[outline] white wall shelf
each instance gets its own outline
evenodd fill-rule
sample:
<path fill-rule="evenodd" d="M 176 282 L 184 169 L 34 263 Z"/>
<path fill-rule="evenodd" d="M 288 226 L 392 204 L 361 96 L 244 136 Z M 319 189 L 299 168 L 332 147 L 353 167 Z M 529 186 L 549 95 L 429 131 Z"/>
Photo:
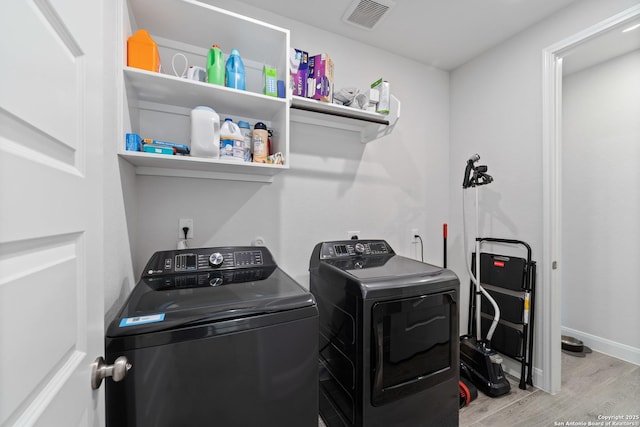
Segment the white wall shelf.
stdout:
<path fill-rule="evenodd" d="M 400 101 L 392 95 L 389 115 L 357 109 L 336 104 L 322 102 L 315 100 L 296 96 L 292 96 L 290 119 L 294 122 L 309 124 L 339 129 L 359 133 L 361 143 L 367 143 L 391 133 L 400 116 Z"/>
<path fill-rule="evenodd" d="M 288 72 L 290 36 L 289 30 L 278 27 L 194 0 L 121 0 L 122 68 L 119 94 L 121 138 L 118 142 L 118 156 L 135 166 L 136 174 L 265 182 L 271 182 L 275 175 L 289 168 L 289 102 L 287 98 L 270 97 L 262 94 L 262 65 L 267 64 L 278 69 L 278 79 L 285 80 Z M 185 144 L 190 142 L 190 110 L 197 106 L 207 106 L 213 108 L 221 118 L 230 117 L 235 121 L 246 120 L 253 126 L 258 120 L 264 123 L 274 132 L 271 141 L 272 152 L 282 152 L 285 165 L 262 164 L 247 162 L 235 162 L 197 157 L 164 155 L 125 150 L 125 133 L 136 133 L 142 137 Z M 177 77 L 173 73 L 172 60 L 178 53 L 177 68 L 184 68 L 184 56 L 190 65 L 206 67 L 207 52 L 213 43 L 220 46 L 226 58 L 233 47 L 239 50 L 245 64 L 247 91 Z M 146 29 L 158 46 L 162 67 L 159 73 L 126 66 L 127 39 L 139 29 Z"/>
<path fill-rule="evenodd" d="M 131 151 L 119 152 L 119 156 L 135 166 L 136 174 L 142 175 L 218 179 L 267 183 L 272 182 L 274 176 L 284 170 L 288 169 L 288 165 L 280 165 L 234 162 L 186 156 L 173 156 Z"/>
<path fill-rule="evenodd" d="M 193 81 L 173 76 L 129 67 L 124 67 L 124 77 L 129 88 L 133 93 L 129 95 L 139 100 L 180 107 L 189 108 L 200 105 L 215 105 L 217 111 L 232 115 L 240 116 L 259 117 L 266 121 L 270 121 L 281 112 L 287 106 L 287 100 L 283 98 L 276 98 L 256 93 L 229 88 L 204 82 Z"/>
<path fill-rule="evenodd" d="M 392 95 L 390 113 L 385 115 L 293 96 L 287 87 L 287 98 L 274 98 L 262 94 L 262 64 L 268 64 L 277 68 L 281 80 L 288 80 L 290 31 L 193 0 L 121 0 L 122 68 L 119 87 L 120 123 L 119 156 L 134 165 L 137 174 L 175 176 L 265 182 L 271 182 L 275 175 L 289 168 L 289 121 L 342 129 L 357 133 L 361 142 L 369 142 L 391 133 L 400 115 L 400 102 Z M 185 144 L 190 142 L 190 109 L 200 105 L 212 107 L 222 118 L 230 117 L 236 120 L 247 120 L 252 125 L 261 120 L 275 133 L 271 140 L 272 152 L 282 152 L 285 165 L 259 164 L 184 156 L 171 156 L 125 150 L 125 133 L 136 133 L 143 137 Z M 232 48 L 238 48 L 245 63 L 248 90 L 243 91 L 202 82 L 188 80 L 172 74 L 172 58 L 181 53 L 187 58 L 189 65 L 206 66 L 207 52 L 214 42 L 221 47 L 226 57 Z M 126 64 L 127 38 L 139 29 L 146 29 L 158 45 L 162 66 L 159 73 L 129 67 Z"/>

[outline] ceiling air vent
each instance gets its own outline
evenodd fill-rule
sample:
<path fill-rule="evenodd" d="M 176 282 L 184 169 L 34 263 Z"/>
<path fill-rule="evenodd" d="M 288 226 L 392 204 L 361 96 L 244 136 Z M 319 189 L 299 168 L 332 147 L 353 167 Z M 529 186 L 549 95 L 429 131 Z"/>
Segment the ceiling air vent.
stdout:
<path fill-rule="evenodd" d="M 395 2 L 390 0 L 354 0 L 349 6 L 342 18 L 344 22 L 369 30 L 373 30 L 383 19 L 393 6 L 395 6 Z"/>

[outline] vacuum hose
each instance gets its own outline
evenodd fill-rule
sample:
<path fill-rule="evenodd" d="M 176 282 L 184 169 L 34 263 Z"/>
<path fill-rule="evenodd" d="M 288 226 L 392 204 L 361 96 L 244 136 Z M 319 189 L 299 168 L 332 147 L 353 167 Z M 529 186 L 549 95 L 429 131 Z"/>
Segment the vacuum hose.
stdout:
<path fill-rule="evenodd" d="M 496 302 L 480 284 L 480 274 L 475 277 L 471 270 L 467 257 L 468 249 L 467 240 L 464 189 L 472 186 L 476 188 L 476 234 L 478 234 L 478 192 L 477 185 L 487 184 L 493 180 L 490 176 L 488 182 L 478 182 L 477 177 L 471 178 L 471 173 L 475 171 L 474 163 L 480 159 L 480 155 L 474 154 L 467 162 L 463 184 L 462 198 L 463 222 L 463 244 L 465 264 L 469 275 L 476 288 L 476 296 L 479 292 L 483 294 L 494 308 L 494 318 L 487 334 L 486 340 L 490 342 L 492 338 L 500 318 L 500 310 Z M 479 297 L 476 306 L 476 334 L 479 341 L 481 338 L 480 301 Z M 479 242 L 476 240 L 476 271 L 480 273 L 479 256 Z M 482 171 L 486 173 L 486 165 Z"/>

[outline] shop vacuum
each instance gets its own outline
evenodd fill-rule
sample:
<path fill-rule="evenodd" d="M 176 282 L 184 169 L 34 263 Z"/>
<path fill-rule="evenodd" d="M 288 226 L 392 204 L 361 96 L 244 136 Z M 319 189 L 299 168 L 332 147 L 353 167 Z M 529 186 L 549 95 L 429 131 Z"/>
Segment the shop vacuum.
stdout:
<path fill-rule="evenodd" d="M 470 380 L 477 388 L 490 397 L 497 397 L 510 392 L 510 384 L 507 379 L 502 368 L 502 356 L 490 347 L 491 339 L 500 318 L 500 310 L 496 302 L 480 284 L 480 254 L 479 219 L 478 212 L 479 198 L 478 187 L 492 182 L 493 178 L 486 173 L 488 169 L 486 165 L 475 165 L 480 159 L 479 154 L 475 154 L 468 159 L 466 166 L 463 183 L 463 235 L 465 251 L 465 260 L 470 277 L 475 287 L 476 309 L 475 313 L 476 325 L 481 325 L 481 296 L 484 295 L 494 308 L 494 318 L 485 340 L 481 339 L 481 327 L 476 327 L 476 336 L 466 335 L 460 337 L 460 375 Z M 475 277 L 466 259 L 467 249 L 467 241 L 465 221 L 464 190 L 469 188 L 475 188 L 476 239 L 475 244 Z"/>

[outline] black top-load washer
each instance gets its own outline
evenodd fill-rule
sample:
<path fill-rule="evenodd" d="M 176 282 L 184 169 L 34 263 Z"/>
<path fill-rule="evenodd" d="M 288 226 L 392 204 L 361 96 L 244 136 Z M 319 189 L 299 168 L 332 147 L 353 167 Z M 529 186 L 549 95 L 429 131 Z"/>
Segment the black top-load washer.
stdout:
<path fill-rule="evenodd" d="M 139 282 L 118 314 L 108 327 L 105 339 L 107 363 L 113 363 L 120 355 L 127 358 L 132 367 L 121 382 L 107 381 L 106 396 L 107 426 L 120 427 L 204 426 L 247 427 L 318 426 L 317 345 L 318 312 L 313 296 L 278 267 L 268 249 L 263 247 L 215 247 L 157 252 L 150 259 Z"/>
<path fill-rule="evenodd" d="M 397 255 L 385 240 L 350 240 L 318 243 L 314 248 L 310 262 L 310 290 L 316 298 L 319 312 L 319 371 L 320 413 L 328 427 L 359 426 L 378 427 L 458 426 L 459 397 L 459 345 L 458 306 L 459 280 L 452 271 Z"/>

